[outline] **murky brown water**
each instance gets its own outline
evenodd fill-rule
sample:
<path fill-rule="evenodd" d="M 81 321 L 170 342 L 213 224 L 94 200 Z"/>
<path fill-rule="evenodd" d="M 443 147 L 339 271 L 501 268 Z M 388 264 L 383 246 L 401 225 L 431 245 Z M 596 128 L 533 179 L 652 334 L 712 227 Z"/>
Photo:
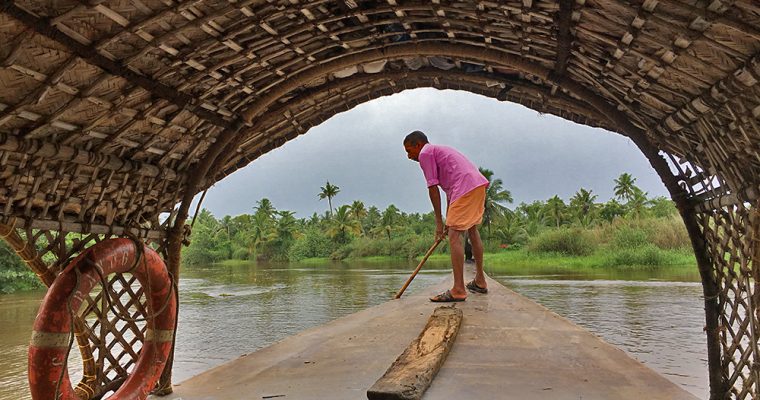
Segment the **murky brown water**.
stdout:
<path fill-rule="evenodd" d="M 295 333 L 388 300 L 403 283 L 415 265 L 388 265 L 373 263 L 218 266 L 184 268 L 180 282 L 181 306 L 174 375 L 178 382 L 212 367 L 254 351 Z M 707 373 L 700 288 L 696 274 L 677 272 L 618 274 L 564 273 L 560 270 L 542 269 L 538 271 L 521 268 L 518 272 L 490 273 L 504 284 L 544 305 L 619 347 L 699 397 L 707 398 Z M 43 293 L 0 295 L 0 400 L 29 398 L 26 377 L 26 352 L 31 326 Z M 432 263 L 415 279 L 409 291 L 437 282 L 448 273 L 446 265 Z"/>

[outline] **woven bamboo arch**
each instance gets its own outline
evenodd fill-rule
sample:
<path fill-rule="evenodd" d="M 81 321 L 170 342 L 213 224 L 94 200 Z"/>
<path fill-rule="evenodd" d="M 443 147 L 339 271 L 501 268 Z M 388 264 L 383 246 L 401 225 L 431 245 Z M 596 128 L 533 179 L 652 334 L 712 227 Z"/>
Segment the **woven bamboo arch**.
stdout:
<path fill-rule="evenodd" d="M 760 221 L 753 208 L 760 194 L 760 7 L 755 0 L 484 0 L 480 1 L 362 0 L 3 0 L 0 4 L 0 208 L 0 233 L 48 285 L 63 264 L 91 243 L 113 236 L 131 235 L 156 243 L 175 276 L 179 275 L 180 249 L 189 232 L 185 226 L 191 200 L 198 192 L 337 113 L 374 98 L 418 87 L 462 90 L 517 103 L 587 125 L 599 126 L 630 137 L 658 172 L 678 207 L 691 237 L 703 282 L 712 398 L 760 399 L 760 378 L 758 269 Z M 134 338 L 120 337 L 120 355 L 97 351 L 102 365 L 85 366 L 95 378 L 85 383 L 99 394 L 119 384 L 140 339 L 140 327 L 128 326 Z M 115 277 L 110 284 L 128 306 L 140 308 L 142 293 L 126 277 Z M 81 324 L 82 344 L 94 349 L 108 347 L 91 327 Z M 161 382 L 162 392 L 170 391 L 170 368 Z M 104 313 L 92 297 L 90 311 Z"/>

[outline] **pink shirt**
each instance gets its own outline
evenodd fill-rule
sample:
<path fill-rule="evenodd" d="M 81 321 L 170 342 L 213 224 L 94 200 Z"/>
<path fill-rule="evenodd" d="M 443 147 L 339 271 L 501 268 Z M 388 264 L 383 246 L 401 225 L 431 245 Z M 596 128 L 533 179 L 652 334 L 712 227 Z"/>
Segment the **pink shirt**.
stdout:
<path fill-rule="evenodd" d="M 449 146 L 426 144 L 419 153 L 418 159 L 428 186 L 439 185 L 447 195 L 451 203 L 476 188 L 488 184 L 488 180 L 479 172 L 478 168 L 461 153 Z"/>

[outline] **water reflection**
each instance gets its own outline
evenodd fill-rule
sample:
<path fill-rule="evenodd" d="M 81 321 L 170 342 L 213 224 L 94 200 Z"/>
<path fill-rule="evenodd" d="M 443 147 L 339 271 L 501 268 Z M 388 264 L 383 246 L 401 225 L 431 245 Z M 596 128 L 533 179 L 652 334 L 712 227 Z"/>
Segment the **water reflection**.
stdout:
<path fill-rule="evenodd" d="M 180 381 L 225 361 L 236 358 L 242 353 L 249 353 L 303 330 L 386 301 L 392 297 L 414 267 L 407 263 L 392 265 L 373 263 L 329 263 L 325 264 L 266 264 L 220 267 L 215 266 L 187 268 L 183 272 L 180 287 L 181 303 L 174 378 Z M 431 265 L 416 278 L 409 290 L 414 290 L 439 281 L 447 272 L 445 263 L 437 266 Z"/>
<path fill-rule="evenodd" d="M 28 341 L 31 335 L 32 324 L 35 317 L 39 303 L 44 293 L 40 292 L 7 295 L 0 295 L 0 399 L 30 398 L 28 391 L 26 374 Z"/>
<path fill-rule="evenodd" d="M 180 283 L 181 308 L 174 373 L 175 382 L 179 382 L 212 367 L 254 351 L 303 330 L 386 301 L 399 289 L 416 263 L 347 263 L 297 264 L 255 264 L 231 266 L 203 266 L 183 268 Z M 615 272 L 590 271 L 569 273 L 561 268 L 549 267 L 534 269 L 514 266 L 505 270 L 488 272 L 505 284 L 613 343 L 700 397 L 707 398 L 707 374 L 704 338 L 702 333 L 703 317 L 697 273 L 682 270 L 650 272 L 619 271 Z M 43 293 L 0 295 L 0 399 L 29 399 L 26 377 L 26 354 L 32 323 Z M 410 293 L 437 282 L 449 272 L 447 262 L 429 262 L 408 289 Z"/>

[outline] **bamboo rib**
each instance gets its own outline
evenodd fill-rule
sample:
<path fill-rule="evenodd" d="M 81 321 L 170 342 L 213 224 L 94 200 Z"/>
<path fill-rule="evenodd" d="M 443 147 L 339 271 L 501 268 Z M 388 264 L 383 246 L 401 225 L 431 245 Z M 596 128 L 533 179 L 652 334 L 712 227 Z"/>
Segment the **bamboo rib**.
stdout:
<path fill-rule="evenodd" d="M 711 1 L 688 4 L 680 0 L 540 2 L 522 0 L 463 2 L 410 0 L 402 2 L 263 1 L 154 3 L 134 1 L 118 4 L 72 0 L 64 10 L 52 0 L 5 2 L 0 5 L 0 222 L 0 231 L 46 283 L 50 282 L 63 262 L 95 240 L 130 233 L 154 239 L 176 273 L 190 201 L 196 193 L 338 112 L 378 97 L 420 87 L 464 90 L 520 104 L 588 125 L 603 127 L 631 138 L 657 172 L 677 206 L 689 233 L 703 284 L 712 398 L 759 399 L 760 375 L 752 371 L 757 346 L 742 347 L 760 337 L 756 294 L 750 290 L 759 277 L 746 271 L 757 249 L 747 232 L 756 232 L 760 221 L 749 213 L 758 196 L 757 177 L 760 172 L 760 45 L 760 8 L 751 0 Z M 121 366 L 104 366 L 117 372 L 117 378 L 102 380 L 105 369 L 86 373 L 102 384 L 81 388 L 88 394 L 123 382 Z M 121 336 L 124 351 L 99 355 L 101 364 L 129 356 L 132 344 Z M 87 237 L 75 246 L 66 243 L 65 232 L 83 232 Z M 160 384 L 171 392 L 170 369 Z M 161 212 L 170 212 L 169 222 L 159 223 Z M 140 295 L 125 292 L 126 304 Z M 40 262 L 54 257 L 51 266 Z"/>

